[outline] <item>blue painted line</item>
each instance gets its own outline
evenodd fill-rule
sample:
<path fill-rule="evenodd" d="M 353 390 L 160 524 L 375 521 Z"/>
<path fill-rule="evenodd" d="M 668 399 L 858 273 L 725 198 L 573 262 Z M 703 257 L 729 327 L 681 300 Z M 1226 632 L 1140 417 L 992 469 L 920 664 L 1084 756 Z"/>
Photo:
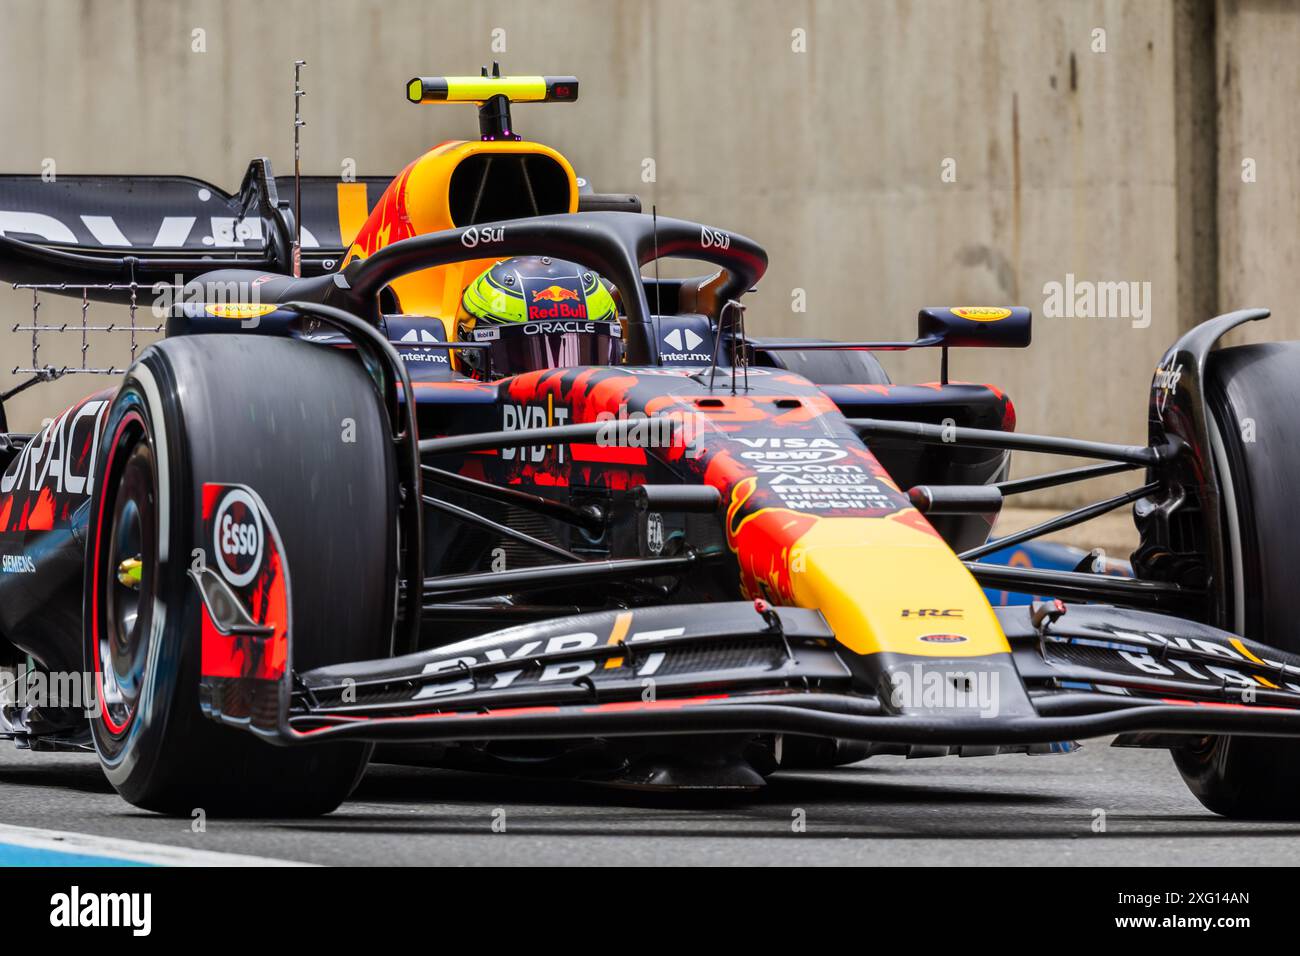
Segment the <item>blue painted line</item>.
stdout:
<path fill-rule="evenodd" d="M 0 867 L 118 867 L 147 866 L 151 864 L 118 858 L 67 852 L 0 843 Z"/>
<path fill-rule="evenodd" d="M 166 866 L 258 866 L 304 865 L 288 861 L 162 844 L 156 844 L 76 832 L 53 830 L 0 823 L 0 867 L 71 866 L 75 867 Z"/>

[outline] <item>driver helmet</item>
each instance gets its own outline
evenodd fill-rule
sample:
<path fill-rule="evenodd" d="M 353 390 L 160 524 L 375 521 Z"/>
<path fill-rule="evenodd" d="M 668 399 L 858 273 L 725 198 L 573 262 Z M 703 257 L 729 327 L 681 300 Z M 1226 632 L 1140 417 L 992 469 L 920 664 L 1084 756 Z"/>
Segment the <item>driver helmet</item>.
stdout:
<path fill-rule="evenodd" d="M 545 256 L 530 256 L 504 259 L 484 270 L 463 292 L 457 326 L 458 340 L 477 343 L 481 348 L 460 350 L 460 359 L 476 377 L 496 377 L 551 367 L 614 364 L 621 360 L 621 335 L 615 299 L 600 275 L 574 262 Z"/>

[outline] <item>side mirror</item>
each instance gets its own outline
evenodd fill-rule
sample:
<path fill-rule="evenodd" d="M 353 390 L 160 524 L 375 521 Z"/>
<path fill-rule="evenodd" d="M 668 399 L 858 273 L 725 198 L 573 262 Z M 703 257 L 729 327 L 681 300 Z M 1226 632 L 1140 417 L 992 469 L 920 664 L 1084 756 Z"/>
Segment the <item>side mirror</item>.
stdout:
<path fill-rule="evenodd" d="M 1031 344 L 1031 310 L 1026 307 L 928 307 L 920 310 L 918 317 L 918 340 L 928 345 L 947 347 L 984 347 L 1025 348 Z"/>

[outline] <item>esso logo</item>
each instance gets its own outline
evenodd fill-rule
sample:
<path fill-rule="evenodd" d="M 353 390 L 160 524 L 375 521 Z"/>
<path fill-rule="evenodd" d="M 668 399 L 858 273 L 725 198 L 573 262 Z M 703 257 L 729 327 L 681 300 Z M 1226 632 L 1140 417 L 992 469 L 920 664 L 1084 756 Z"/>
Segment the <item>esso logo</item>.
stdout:
<path fill-rule="evenodd" d="M 218 507 L 214 520 L 214 551 L 220 572 L 231 585 L 241 587 L 251 582 L 261 568 L 265 538 L 262 518 L 253 498 L 244 490 L 234 489 L 226 494 Z"/>

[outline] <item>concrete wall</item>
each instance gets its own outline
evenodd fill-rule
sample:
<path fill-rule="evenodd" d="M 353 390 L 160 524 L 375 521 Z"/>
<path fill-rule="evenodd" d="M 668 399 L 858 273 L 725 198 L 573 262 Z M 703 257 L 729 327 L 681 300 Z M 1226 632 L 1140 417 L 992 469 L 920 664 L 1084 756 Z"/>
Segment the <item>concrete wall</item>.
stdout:
<path fill-rule="evenodd" d="M 1224 309 L 1258 305 L 1274 310 L 1272 318 L 1233 335 L 1231 342 L 1259 341 L 1300 337 L 1300 200 L 1300 4 L 1288 0 L 1221 0 L 1217 5 L 1217 79 L 1219 100 L 1218 223 L 1220 232 L 1219 293 Z M 1254 169 L 1254 182 L 1248 176 L 1250 162 Z"/>
<path fill-rule="evenodd" d="M 579 105 L 518 107 L 515 120 L 526 135 L 561 147 L 600 190 L 639 192 L 662 212 L 734 228 L 766 244 L 773 263 L 748 316 L 753 333 L 907 338 L 922 304 L 1026 304 L 1036 311 L 1035 345 L 1028 351 L 955 354 L 953 376 L 999 383 L 1017 400 L 1021 429 L 1141 441 L 1149 376 L 1165 345 L 1213 306 L 1284 305 L 1295 287 L 1299 123 L 1294 112 L 1300 11 L 1289 3 L 1197 0 L 896 0 L 717 0 L 486 2 L 420 0 L 304 2 L 0 1 L 0 170 L 35 173 L 49 156 L 62 172 L 186 172 L 233 188 L 251 156 L 269 154 L 282 173 L 291 170 L 291 60 L 308 59 L 304 166 L 311 173 L 336 174 L 350 157 L 361 173 L 392 172 L 433 142 L 475 134 L 469 107 L 411 107 L 402 98 L 402 82 L 415 73 L 469 73 L 492 57 L 493 29 L 505 29 L 506 72 L 574 72 L 583 82 Z M 1131 318 L 1043 317 L 1044 283 L 1065 282 L 1068 273 L 1080 280 L 1150 283 L 1150 323 L 1138 329 Z M 32 426 L 56 389 L 70 400 L 80 383 L 44 386 L 12 403 L 14 427 Z M 934 379 L 938 356 L 893 354 L 884 359 L 897 379 Z M 1 371 L 27 360 L 23 338 L 0 330 Z M 26 298 L 0 289 L 4 327 L 26 317 Z M 1238 152 L 1258 159 L 1258 182 L 1241 186 Z M 1020 455 L 1022 474 L 1056 464 Z M 194 29 L 205 30 L 206 52 L 192 52 Z M 806 313 L 791 309 L 796 289 L 806 294 Z M 655 162 L 655 182 L 642 182 L 645 159 Z M 75 305 L 44 313 L 75 318 Z"/>

